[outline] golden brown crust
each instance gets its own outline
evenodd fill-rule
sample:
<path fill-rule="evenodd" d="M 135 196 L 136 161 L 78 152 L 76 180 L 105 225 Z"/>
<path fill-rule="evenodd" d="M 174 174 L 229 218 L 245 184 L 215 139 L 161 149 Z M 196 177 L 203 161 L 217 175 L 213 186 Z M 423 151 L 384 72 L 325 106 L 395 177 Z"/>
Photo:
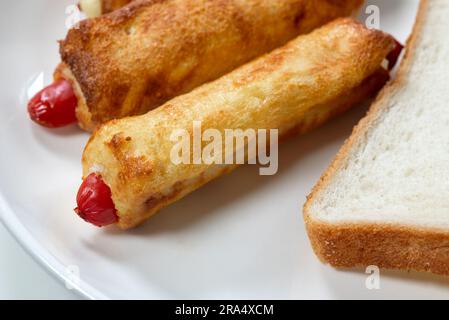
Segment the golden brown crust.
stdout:
<path fill-rule="evenodd" d="M 64 63 L 60 63 L 56 69 L 54 73 L 54 80 L 64 79 L 70 82 L 75 94 L 77 98 L 78 104 L 76 110 L 76 116 L 78 120 L 79 126 L 88 132 L 90 128 L 85 126 L 85 124 L 91 123 L 91 113 L 90 113 L 83 93 L 79 85 L 70 69 Z"/>
<path fill-rule="evenodd" d="M 321 106 L 317 106 L 305 114 L 303 119 L 293 128 L 287 132 L 279 139 L 283 140 L 299 134 L 304 134 L 320 126 L 329 120 L 345 112 L 352 107 L 370 98 L 373 98 L 384 86 L 390 80 L 390 75 L 388 71 L 381 67 L 376 72 L 363 81 L 360 85 L 349 92 L 345 92 L 335 99 L 335 100 L 327 102 Z"/>
<path fill-rule="evenodd" d="M 436 273 L 436 274 L 449 275 L 449 233 L 439 230 L 423 229 L 397 225 L 375 224 L 352 224 L 348 223 L 336 225 L 320 222 L 307 215 L 305 217 L 309 236 L 313 249 L 322 262 L 328 263 L 337 268 L 365 267 L 375 265 L 381 268 L 411 270 Z"/>
<path fill-rule="evenodd" d="M 304 132 L 324 122 L 331 116 L 343 111 L 362 99 L 374 93 L 387 80 L 385 72 L 379 71 L 379 66 L 395 45 L 391 37 L 379 31 L 369 30 L 359 23 L 351 19 L 340 19 L 305 36 L 301 36 L 279 49 L 246 65 L 215 81 L 202 86 L 187 94 L 173 99 L 162 106 L 141 116 L 112 121 L 102 126 L 91 138 L 83 155 L 84 177 L 93 172 L 100 173 L 112 191 L 113 199 L 118 211 L 120 228 L 129 228 L 137 225 L 165 206 L 181 198 L 211 180 L 238 167 L 234 165 L 174 164 L 171 160 L 170 154 L 174 144 L 169 138 L 175 129 L 186 129 L 191 136 L 192 121 L 201 121 L 203 130 L 213 128 L 222 132 L 226 129 L 258 129 L 277 128 L 281 137 L 295 131 Z"/>
<path fill-rule="evenodd" d="M 106 121 L 126 116 L 142 114 L 162 104 L 175 96 L 187 92 L 204 83 L 217 78 L 250 60 L 283 44 L 300 34 L 306 33 L 337 17 L 349 15 L 362 4 L 361 0 L 336 1 L 332 0 L 282 0 L 276 1 L 260 0 L 137 0 L 121 9 L 100 17 L 83 21 L 78 28 L 70 30 L 60 49 L 62 61 L 67 65 L 80 87 L 87 106 L 79 120 L 81 127 L 92 130 Z"/>
<path fill-rule="evenodd" d="M 123 7 L 128 4 L 134 0 L 101 0 L 101 5 L 102 13 L 105 14 L 112 12 Z"/>
<path fill-rule="evenodd" d="M 312 190 L 304 207 L 304 218 L 311 243 L 314 250 L 320 260 L 335 267 L 350 267 L 376 265 L 383 268 L 425 271 L 441 274 L 449 275 L 449 233 L 441 230 L 394 224 L 395 225 L 367 223 L 328 223 L 313 218 L 309 208 L 321 191 L 325 189 L 338 170 L 346 164 L 351 150 L 365 135 L 370 129 L 375 121 L 388 105 L 389 98 L 406 83 L 407 76 L 412 64 L 428 5 L 428 0 L 422 0 L 420 6 L 417 18 L 412 34 L 407 43 L 406 52 L 399 69 L 396 79 L 387 85 L 381 92 L 365 118 L 355 127 L 351 136 L 345 143 L 329 167 Z"/>

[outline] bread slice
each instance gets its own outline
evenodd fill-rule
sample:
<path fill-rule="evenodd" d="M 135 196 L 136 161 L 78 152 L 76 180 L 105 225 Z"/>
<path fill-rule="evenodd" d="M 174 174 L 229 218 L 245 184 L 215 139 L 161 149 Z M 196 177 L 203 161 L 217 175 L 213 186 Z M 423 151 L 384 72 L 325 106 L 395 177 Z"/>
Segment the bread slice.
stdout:
<path fill-rule="evenodd" d="M 449 54 L 449 0 L 423 0 L 421 4 L 413 33 L 408 42 L 406 54 L 396 79 L 383 90 L 366 117 L 361 121 L 313 190 L 304 207 L 304 216 L 309 237 L 315 252 L 322 261 L 336 267 L 356 267 L 374 265 L 382 268 L 426 271 L 449 276 Z"/>

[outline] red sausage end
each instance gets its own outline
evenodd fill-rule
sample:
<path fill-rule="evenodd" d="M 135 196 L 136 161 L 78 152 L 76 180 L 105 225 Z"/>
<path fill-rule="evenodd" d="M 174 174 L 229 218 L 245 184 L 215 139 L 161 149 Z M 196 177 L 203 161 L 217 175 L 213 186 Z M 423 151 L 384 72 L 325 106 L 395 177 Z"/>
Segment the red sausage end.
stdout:
<path fill-rule="evenodd" d="M 394 49 L 388 54 L 387 58 L 388 62 L 388 66 L 389 70 L 392 70 L 395 66 L 397 62 L 404 47 L 400 42 L 395 39 L 396 45 Z"/>
<path fill-rule="evenodd" d="M 82 219 L 96 226 L 101 227 L 114 224 L 118 221 L 117 211 L 113 202 L 110 188 L 106 185 L 101 176 L 94 173 L 92 173 L 84 180 L 77 194 L 77 203 L 78 207 L 74 210 Z"/>
<path fill-rule="evenodd" d="M 31 119 L 35 122 L 43 126 L 50 128 L 56 128 L 66 126 L 77 122 L 76 113 L 75 111 L 78 103 L 77 98 L 69 81 L 65 80 L 59 80 L 48 86 L 36 94 L 28 103 L 28 111 Z"/>

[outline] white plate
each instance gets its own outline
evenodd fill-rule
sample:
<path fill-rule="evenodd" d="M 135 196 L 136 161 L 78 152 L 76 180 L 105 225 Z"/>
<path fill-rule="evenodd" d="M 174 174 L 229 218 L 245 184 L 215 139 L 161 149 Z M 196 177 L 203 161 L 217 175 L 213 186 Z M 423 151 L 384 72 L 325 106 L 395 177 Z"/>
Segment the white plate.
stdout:
<path fill-rule="evenodd" d="M 306 196 L 366 108 L 361 107 L 333 121 L 318 131 L 288 142 L 280 149 L 280 172 L 273 177 L 260 177 L 255 166 L 244 167 L 214 182 L 166 209 L 145 225 L 130 232 L 94 228 L 80 220 L 72 211 L 81 173 L 80 156 L 88 135 L 74 128 L 52 131 L 40 128 L 29 121 L 26 111 L 27 91 L 31 94 L 30 84 L 41 85 L 39 75 L 47 84 L 58 61 L 57 40 L 65 36 L 66 9 L 71 1 L 10 1 L 2 6 L 0 28 L 2 58 L 0 62 L 2 76 L 0 84 L 1 100 L 0 117 L 3 123 L 0 130 L 0 209 L 4 223 L 23 246 L 47 268 L 64 280 L 71 280 L 76 290 L 89 298 L 282 298 L 449 298 L 448 280 L 430 275 L 398 272 L 381 272 L 381 290 L 368 290 L 365 285 L 366 275 L 363 270 L 337 271 L 318 262 L 309 245 L 301 215 L 301 208 Z M 371 1 L 381 8 L 381 27 L 404 42 L 411 29 L 417 6 L 417 0 Z M 79 281 L 75 276 L 79 270 Z"/>

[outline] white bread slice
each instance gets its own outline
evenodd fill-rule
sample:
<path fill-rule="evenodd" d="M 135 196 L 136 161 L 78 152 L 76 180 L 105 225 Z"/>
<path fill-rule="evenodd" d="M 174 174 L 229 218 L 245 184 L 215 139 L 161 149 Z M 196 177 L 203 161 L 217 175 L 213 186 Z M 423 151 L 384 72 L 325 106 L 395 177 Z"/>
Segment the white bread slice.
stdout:
<path fill-rule="evenodd" d="M 439 274 L 449 275 L 449 19 L 449 0 L 422 0 L 416 24 L 407 45 L 407 50 L 396 79 L 384 88 L 366 117 L 361 121 L 313 190 L 304 207 L 304 216 L 309 237 L 315 252 L 322 261 L 337 267 L 357 267 L 375 265 L 382 268 L 427 271 Z"/>

